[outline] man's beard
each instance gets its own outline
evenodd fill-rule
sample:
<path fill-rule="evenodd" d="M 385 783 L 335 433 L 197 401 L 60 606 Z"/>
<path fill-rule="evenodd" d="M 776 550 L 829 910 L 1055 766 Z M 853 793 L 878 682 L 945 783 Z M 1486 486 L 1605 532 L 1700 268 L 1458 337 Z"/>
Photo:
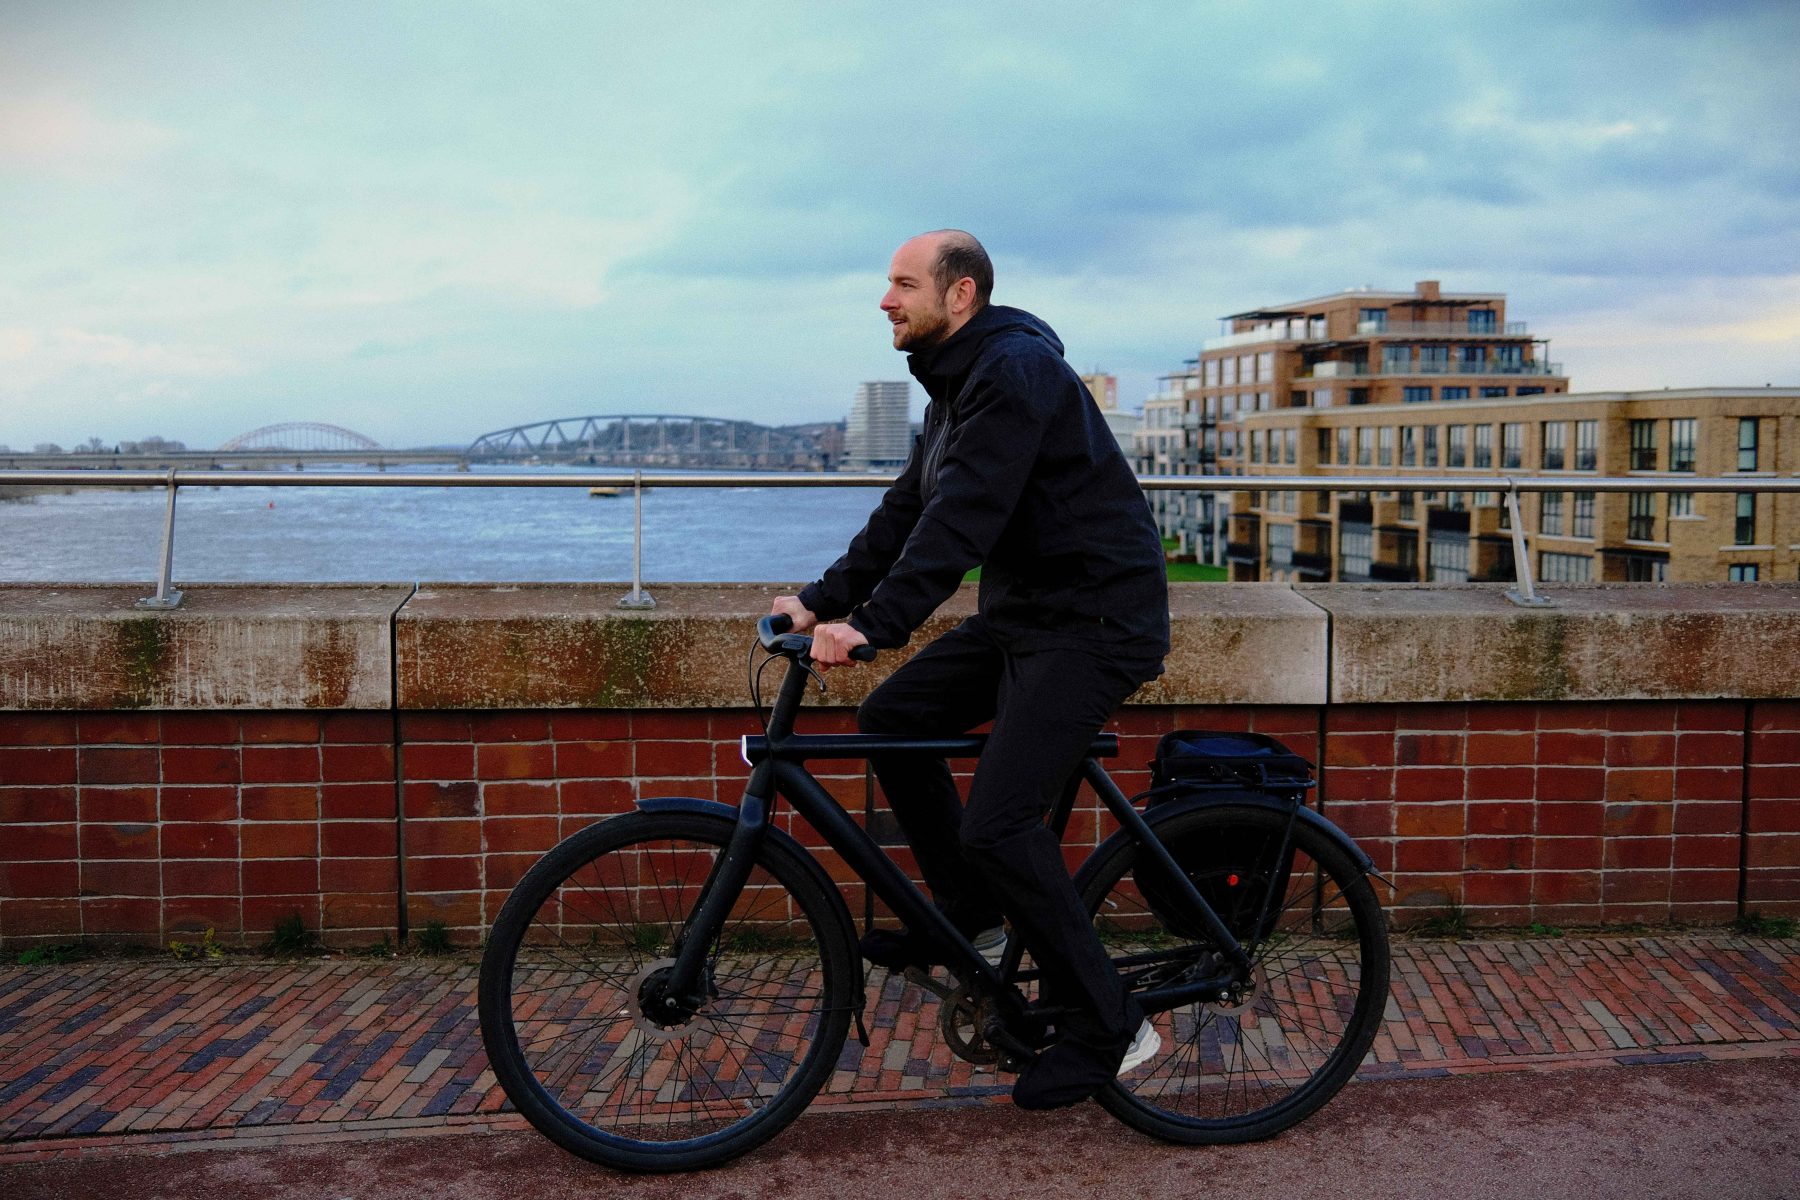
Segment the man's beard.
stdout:
<path fill-rule="evenodd" d="M 949 324 L 948 310 L 940 309 L 917 317 L 909 316 L 904 325 L 905 333 L 895 344 L 896 350 L 913 353 L 931 349 L 945 340 Z"/>

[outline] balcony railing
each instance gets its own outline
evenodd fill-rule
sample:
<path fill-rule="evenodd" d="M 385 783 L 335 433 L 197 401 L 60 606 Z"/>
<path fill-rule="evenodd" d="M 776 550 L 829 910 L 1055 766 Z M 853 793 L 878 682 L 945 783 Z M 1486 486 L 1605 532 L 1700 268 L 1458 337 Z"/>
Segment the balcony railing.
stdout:
<path fill-rule="evenodd" d="M 1302 380 L 1356 377 L 1470 376 L 1532 376 L 1563 377 L 1562 364 L 1534 360 L 1512 363 L 1489 361 L 1470 363 L 1455 361 L 1440 364 L 1412 361 L 1405 364 L 1343 362 L 1335 360 L 1313 364 L 1307 372 L 1295 377 Z"/>
<path fill-rule="evenodd" d="M 1385 322 L 1363 321 L 1358 323 L 1356 332 L 1360 336 L 1422 337 L 1429 338 L 1517 337 L 1528 335 L 1527 322 L 1508 322 L 1488 328 L 1477 328 L 1463 322 L 1417 322 L 1391 321 Z"/>

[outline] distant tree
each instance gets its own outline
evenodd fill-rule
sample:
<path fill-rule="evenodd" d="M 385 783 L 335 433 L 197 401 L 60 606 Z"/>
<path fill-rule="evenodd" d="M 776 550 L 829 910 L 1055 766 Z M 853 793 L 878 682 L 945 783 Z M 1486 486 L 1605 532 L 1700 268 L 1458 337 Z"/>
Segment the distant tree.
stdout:
<path fill-rule="evenodd" d="M 76 448 L 78 452 L 95 453 L 105 453 L 109 447 L 99 436 L 91 436 Z"/>
<path fill-rule="evenodd" d="M 158 436 L 151 436 L 140 440 L 122 442 L 119 447 L 122 453 L 153 454 L 179 452 L 187 449 L 182 441 L 165 439 Z"/>
<path fill-rule="evenodd" d="M 33 453 L 40 454 L 60 454 L 64 453 L 63 448 L 59 444 L 48 442 L 36 444 L 33 448 Z"/>

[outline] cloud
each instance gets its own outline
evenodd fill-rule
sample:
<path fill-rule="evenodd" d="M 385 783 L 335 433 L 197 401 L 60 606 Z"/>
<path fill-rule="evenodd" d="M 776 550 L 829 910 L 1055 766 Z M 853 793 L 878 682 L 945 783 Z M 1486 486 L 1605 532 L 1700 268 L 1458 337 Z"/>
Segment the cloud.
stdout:
<path fill-rule="evenodd" d="M 0 330 L 0 366 L 10 390 L 30 393 L 75 376 L 128 375 L 167 377 L 216 377 L 241 374 L 247 369 L 230 350 L 221 347 L 144 342 L 123 336 L 77 329 L 34 330 L 14 327 Z"/>
<path fill-rule="evenodd" d="M 0 171 L 40 174 L 71 178 L 95 178 L 111 175 L 167 150 L 178 141 L 174 131 L 144 119 L 102 116 L 87 105 L 45 97 L 0 98 Z"/>

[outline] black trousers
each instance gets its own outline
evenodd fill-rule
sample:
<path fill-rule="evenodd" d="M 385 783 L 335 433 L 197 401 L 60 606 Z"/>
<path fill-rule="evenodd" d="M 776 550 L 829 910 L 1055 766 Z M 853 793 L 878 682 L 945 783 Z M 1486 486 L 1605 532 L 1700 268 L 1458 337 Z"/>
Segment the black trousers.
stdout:
<path fill-rule="evenodd" d="M 871 763 L 938 905 L 960 929 L 971 932 L 997 924 L 1004 913 L 1043 973 L 1046 991 L 1082 1014 L 1064 1023 L 1062 1033 L 1085 1041 L 1109 1042 L 1133 1030 L 1125 993 L 1076 891 L 1056 838 L 1043 819 L 1073 777 L 1095 736 L 1130 693 L 1161 670 L 1159 658 L 1109 654 L 1104 647 L 1008 652 L 977 616 L 927 646 L 874 691 L 858 710 L 863 732 L 923 736 L 959 735 L 991 719 L 994 726 L 974 774 L 966 807 L 961 803 L 946 763 L 921 757 L 874 756 Z"/>

